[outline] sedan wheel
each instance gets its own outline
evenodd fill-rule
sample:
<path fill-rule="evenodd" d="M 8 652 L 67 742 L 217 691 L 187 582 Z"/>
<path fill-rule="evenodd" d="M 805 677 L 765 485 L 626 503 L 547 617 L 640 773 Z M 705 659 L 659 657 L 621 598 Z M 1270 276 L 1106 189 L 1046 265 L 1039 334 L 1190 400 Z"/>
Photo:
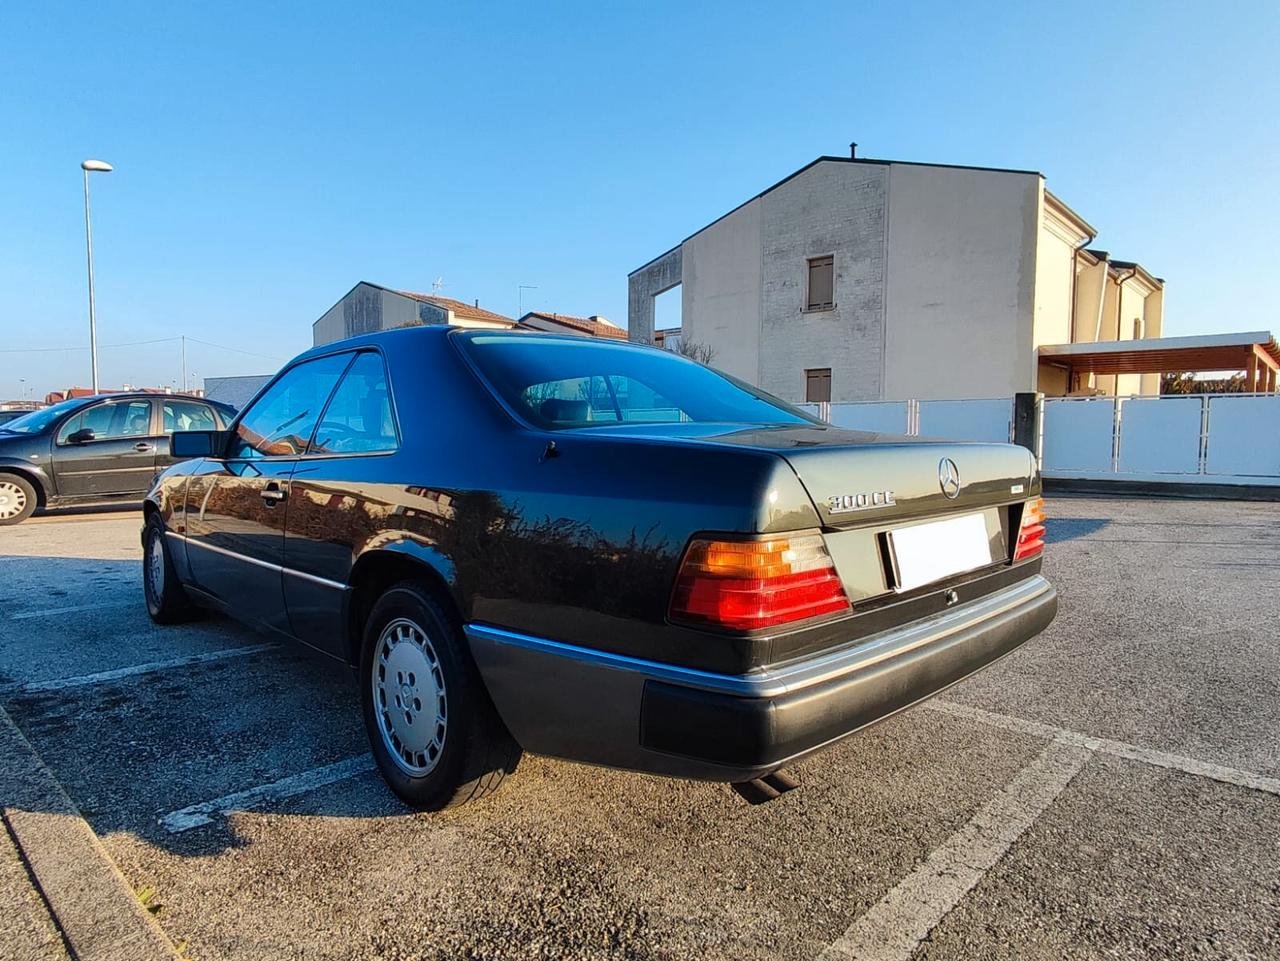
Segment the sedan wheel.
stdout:
<path fill-rule="evenodd" d="M 360 666 L 363 714 L 372 752 L 383 777 L 398 796 L 413 807 L 436 810 L 473 800 L 496 788 L 518 762 L 520 750 L 498 716 L 471 657 L 459 620 L 451 605 L 420 581 L 407 580 L 387 588 L 372 605 L 365 623 Z"/>
<path fill-rule="evenodd" d="M 148 541 L 146 549 L 146 575 L 152 596 L 159 598 L 163 597 L 165 586 L 165 556 L 163 542 L 163 533 L 157 526 L 153 525 L 148 529 Z"/>
<path fill-rule="evenodd" d="M 423 776 L 435 768 L 444 747 L 447 728 L 447 704 L 444 679 L 436 651 L 423 628 L 407 618 L 396 618 L 384 628 L 377 642 L 376 667 L 371 676 L 374 700 L 380 733 L 391 757 L 410 776 Z"/>
<path fill-rule="evenodd" d="M 163 521 L 157 516 L 152 516 L 146 523 L 143 536 L 144 561 L 143 566 L 143 587 L 148 612 L 153 621 L 160 624 L 178 623 L 190 620 L 200 613 L 179 580 L 168 550 Z"/>
<path fill-rule="evenodd" d="M 31 484 L 22 478 L 12 475 L 0 475 L 0 525 L 15 524 L 29 517 L 37 505 L 35 491 Z"/>

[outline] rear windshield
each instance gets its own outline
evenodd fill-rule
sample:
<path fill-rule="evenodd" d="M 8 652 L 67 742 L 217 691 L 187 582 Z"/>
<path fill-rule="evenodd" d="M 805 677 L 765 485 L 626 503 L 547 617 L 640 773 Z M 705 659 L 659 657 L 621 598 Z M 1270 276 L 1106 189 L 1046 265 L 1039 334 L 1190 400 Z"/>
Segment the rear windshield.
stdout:
<path fill-rule="evenodd" d="M 475 333 L 456 338 L 494 391 L 525 420 L 549 430 L 621 424 L 686 422 L 779 425 L 819 423 L 803 412 L 732 377 L 668 351 L 574 337 L 556 337 L 537 334 Z"/>

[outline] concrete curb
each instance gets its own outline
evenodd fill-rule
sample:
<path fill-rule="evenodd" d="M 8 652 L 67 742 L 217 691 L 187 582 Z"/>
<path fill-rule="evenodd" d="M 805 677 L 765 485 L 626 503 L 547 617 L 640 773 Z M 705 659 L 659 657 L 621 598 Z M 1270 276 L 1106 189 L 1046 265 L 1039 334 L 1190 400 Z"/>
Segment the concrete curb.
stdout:
<path fill-rule="evenodd" d="M 1261 485 L 1122 480 L 1106 480 L 1075 478 L 1043 478 L 1043 490 L 1049 494 L 1070 494 L 1167 497 L 1176 498 L 1273 502 L 1280 501 L 1280 485 Z"/>
<path fill-rule="evenodd" d="M 53 920 L 73 956 L 82 961 L 172 961 L 179 956 L 174 945 L 143 906 L 86 821 L 7 713 L 0 707 L 0 814 Z"/>

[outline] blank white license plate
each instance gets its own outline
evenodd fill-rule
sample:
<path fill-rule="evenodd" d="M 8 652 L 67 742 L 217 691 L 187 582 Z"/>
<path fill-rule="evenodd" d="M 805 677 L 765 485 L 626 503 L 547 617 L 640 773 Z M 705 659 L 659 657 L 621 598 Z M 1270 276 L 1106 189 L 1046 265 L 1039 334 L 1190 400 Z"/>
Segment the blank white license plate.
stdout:
<path fill-rule="evenodd" d="M 970 570 L 990 565 L 993 560 L 985 519 L 982 514 L 970 514 L 957 517 L 889 531 L 889 541 L 898 578 L 897 590 L 905 591 Z"/>

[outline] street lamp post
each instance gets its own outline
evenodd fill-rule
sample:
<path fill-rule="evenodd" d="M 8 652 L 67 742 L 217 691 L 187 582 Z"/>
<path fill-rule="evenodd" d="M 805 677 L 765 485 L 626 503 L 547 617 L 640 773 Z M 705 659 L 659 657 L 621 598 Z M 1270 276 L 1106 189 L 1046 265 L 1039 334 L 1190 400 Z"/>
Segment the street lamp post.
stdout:
<path fill-rule="evenodd" d="M 109 164 L 100 160 L 88 159 L 81 163 L 84 179 L 84 189 L 87 251 L 91 361 L 91 384 L 94 395 L 98 393 L 99 387 L 94 290 L 93 261 L 89 187 L 89 172 L 110 173 L 114 168 Z"/>

